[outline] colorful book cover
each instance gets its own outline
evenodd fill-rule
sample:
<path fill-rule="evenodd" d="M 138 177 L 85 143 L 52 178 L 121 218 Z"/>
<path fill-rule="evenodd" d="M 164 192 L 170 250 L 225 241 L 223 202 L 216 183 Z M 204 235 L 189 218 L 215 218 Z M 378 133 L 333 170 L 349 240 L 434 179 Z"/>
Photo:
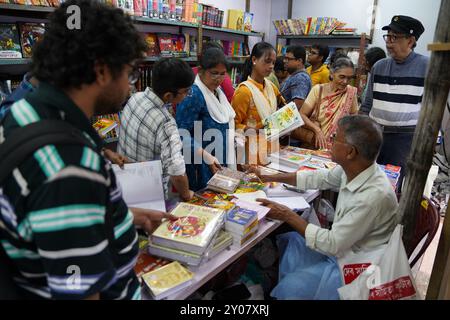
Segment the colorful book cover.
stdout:
<path fill-rule="evenodd" d="M 222 223 L 224 215 L 224 211 L 219 209 L 211 208 L 185 203 L 181 203 L 170 213 L 179 218 L 176 220 L 163 222 L 154 232 L 151 237 L 153 243 L 186 251 L 190 251 L 194 253 L 202 254 L 212 238 Z"/>
<path fill-rule="evenodd" d="M 238 30 L 242 31 L 244 27 L 244 12 L 240 10 L 229 9 L 228 12 L 228 19 L 227 26 L 229 29 Z"/>
<path fill-rule="evenodd" d="M 150 57 L 159 56 L 160 52 L 159 50 L 158 39 L 157 35 L 153 33 L 145 33 L 144 36 L 144 38 L 147 44 L 148 48 L 147 52 L 147 56 Z"/>
<path fill-rule="evenodd" d="M 268 140 L 272 140 L 281 136 L 303 125 L 304 123 L 302 119 L 295 103 L 291 102 L 286 105 L 269 116 L 263 120 L 266 138 Z"/>
<path fill-rule="evenodd" d="M 0 24 L 0 58 L 22 58 L 21 48 L 20 44 L 18 28 L 15 24 Z"/>
<path fill-rule="evenodd" d="M 244 181 L 240 183 L 238 187 L 235 191 L 235 194 L 248 193 L 250 193 L 262 190 L 263 191 L 267 189 L 268 188 L 268 184 L 266 183 L 250 181 Z"/>
<path fill-rule="evenodd" d="M 189 284 L 192 279 L 195 275 L 190 270 L 182 266 L 178 261 L 174 261 L 162 267 L 150 272 L 145 274 L 142 278 L 145 283 L 150 290 L 152 294 L 156 299 L 166 297 L 169 293 L 174 291 L 174 289 L 184 287 Z"/>
<path fill-rule="evenodd" d="M 287 148 L 285 148 L 276 153 L 271 154 L 271 158 L 272 162 L 283 164 L 294 168 L 298 168 L 303 165 L 306 165 L 306 162 L 312 157 L 309 155 L 303 155 L 296 152 L 291 151 Z"/>
<path fill-rule="evenodd" d="M 22 49 L 22 53 L 24 58 L 32 58 L 32 50 L 34 45 L 43 37 L 45 30 L 45 25 L 42 23 L 20 23 L 19 26 L 21 43 Z"/>
<path fill-rule="evenodd" d="M 168 53 L 175 51 L 175 50 L 172 39 L 172 35 L 163 34 L 158 36 L 159 46 L 160 52 L 163 53 L 163 52 Z"/>
<path fill-rule="evenodd" d="M 244 31 L 249 32 L 253 31 L 252 30 L 252 27 L 254 15 L 253 13 L 245 12 L 244 15 Z"/>
<path fill-rule="evenodd" d="M 256 211 L 247 209 L 241 207 L 237 207 L 234 209 L 227 213 L 225 225 L 227 230 L 227 226 L 233 226 L 233 229 L 228 231 L 236 232 L 233 230 L 243 230 L 252 224 L 255 220 L 258 221 L 258 214 Z"/>
<path fill-rule="evenodd" d="M 225 200 L 217 199 L 213 199 L 215 198 L 208 200 L 207 200 L 204 205 L 208 207 L 210 207 L 220 209 L 226 211 L 228 211 L 234 208 L 235 206 L 235 204 L 233 202 Z"/>
<path fill-rule="evenodd" d="M 168 264 L 170 261 L 156 257 L 151 256 L 151 255 L 144 251 L 142 251 L 139 255 L 136 264 L 134 268 L 135 273 L 138 278 L 142 277 L 144 274 L 152 271 L 163 266 Z"/>
<path fill-rule="evenodd" d="M 223 193 L 234 193 L 234 192 L 239 185 L 240 184 L 240 180 L 225 176 L 218 173 L 217 173 L 207 182 L 207 187 L 212 190 Z"/>
<path fill-rule="evenodd" d="M 118 126 L 118 124 L 116 121 L 109 119 L 105 118 L 101 118 L 93 124 L 94 129 L 99 133 L 99 135 L 103 137 L 107 135 L 107 134 Z"/>

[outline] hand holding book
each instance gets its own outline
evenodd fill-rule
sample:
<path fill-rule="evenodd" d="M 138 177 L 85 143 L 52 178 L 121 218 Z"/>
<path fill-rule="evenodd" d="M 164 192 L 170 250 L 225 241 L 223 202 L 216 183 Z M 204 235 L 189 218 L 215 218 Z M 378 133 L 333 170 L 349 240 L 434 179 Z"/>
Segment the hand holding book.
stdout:
<path fill-rule="evenodd" d="M 134 225 L 140 227 L 149 234 L 153 233 L 153 232 L 161 223 L 165 218 L 172 221 L 178 218 L 172 215 L 172 214 L 156 210 L 149 209 L 135 208 L 129 208 L 133 214 L 133 221 Z"/>

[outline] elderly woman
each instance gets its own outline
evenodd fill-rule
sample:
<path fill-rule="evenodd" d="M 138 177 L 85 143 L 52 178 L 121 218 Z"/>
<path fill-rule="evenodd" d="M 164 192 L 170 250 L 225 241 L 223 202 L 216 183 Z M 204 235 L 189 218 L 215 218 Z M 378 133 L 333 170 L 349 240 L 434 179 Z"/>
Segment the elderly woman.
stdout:
<path fill-rule="evenodd" d="M 198 74 L 192 87 L 192 92 L 177 106 L 176 117 L 176 121 L 179 129 L 185 129 L 189 131 L 191 137 L 196 138 L 194 134 L 194 124 L 201 122 L 201 133 L 203 138 L 210 135 L 215 138 L 214 143 L 216 148 L 210 152 L 221 164 L 235 168 L 234 128 L 235 122 L 235 113 L 223 91 L 219 88 L 227 74 L 227 62 L 223 51 L 217 48 L 212 47 L 205 50 L 200 59 L 200 65 Z M 191 187 L 195 191 L 205 187 L 213 173 L 204 160 L 201 164 L 194 162 L 194 156 L 190 164 L 186 165 L 187 173 Z M 192 146 L 199 144 L 204 150 L 206 145 L 210 144 L 208 137 L 199 141 L 195 141 Z"/>
<path fill-rule="evenodd" d="M 324 149 L 329 149 L 331 145 L 331 138 L 336 132 L 338 121 L 343 117 L 350 114 L 355 114 L 358 112 L 357 89 L 348 84 L 355 76 L 354 66 L 350 59 L 346 57 L 342 57 L 335 60 L 330 68 L 330 76 L 331 82 L 314 86 L 304 103 L 300 111 L 302 117 L 305 123 L 304 127 L 298 129 L 292 133 L 292 137 L 302 142 L 304 147 Z"/>

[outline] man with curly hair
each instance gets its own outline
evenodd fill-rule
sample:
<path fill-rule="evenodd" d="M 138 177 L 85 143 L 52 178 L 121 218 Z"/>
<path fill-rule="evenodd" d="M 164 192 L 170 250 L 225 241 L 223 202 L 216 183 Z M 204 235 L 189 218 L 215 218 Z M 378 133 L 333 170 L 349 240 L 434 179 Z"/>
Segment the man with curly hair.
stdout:
<path fill-rule="evenodd" d="M 14 104 L 0 125 L 0 142 L 8 140 L 14 130 L 45 119 L 63 120 L 82 131 L 91 143 L 84 146 L 70 145 L 48 145 L 39 149 L 17 167 L 3 185 L 0 194 L 0 247 L 12 263 L 16 272 L 14 279 L 24 297 L 36 299 L 140 299 L 140 286 L 133 270 L 138 254 L 137 234 L 134 225 L 140 225 L 150 232 L 163 217 L 171 217 L 166 213 L 143 210 L 129 210 L 123 200 L 110 164 L 105 161 L 102 149 L 102 141 L 88 120 L 94 115 L 114 113 L 120 110 L 129 92 L 129 84 L 136 80 L 136 63 L 142 56 L 146 48 L 145 44 L 129 18 L 119 9 L 89 0 L 68 0 L 52 13 L 44 38 L 37 45 L 32 60 L 32 74 L 39 82 L 39 87 Z M 69 29 L 66 22 L 71 16 L 67 9 L 74 4 L 80 9 L 80 29 Z M 112 213 L 111 226 L 105 220 L 106 212 Z"/>

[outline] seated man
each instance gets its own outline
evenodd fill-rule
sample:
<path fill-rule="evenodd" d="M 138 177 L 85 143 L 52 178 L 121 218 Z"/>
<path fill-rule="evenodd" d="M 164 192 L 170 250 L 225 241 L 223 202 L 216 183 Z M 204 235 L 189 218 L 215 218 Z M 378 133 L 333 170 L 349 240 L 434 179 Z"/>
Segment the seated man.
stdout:
<path fill-rule="evenodd" d="M 340 165 L 331 170 L 323 170 L 264 176 L 255 168 L 251 169 L 264 181 L 284 182 L 296 186 L 300 189 L 339 189 L 334 222 L 330 230 L 312 225 L 285 206 L 263 199 L 256 200 L 271 208 L 268 217 L 287 222 L 297 232 L 291 232 L 280 235 L 278 239 L 278 245 L 281 252 L 279 282 L 270 294 L 277 299 L 340 299 L 337 290 L 343 284 L 336 258 L 349 251 L 370 250 L 387 243 L 398 221 L 398 217 L 395 213 L 398 205 L 396 196 L 385 174 L 375 162 L 382 144 L 382 133 L 378 125 L 367 116 L 347 116 L 340 120 L 332 148 L 332 160 Z"/>

